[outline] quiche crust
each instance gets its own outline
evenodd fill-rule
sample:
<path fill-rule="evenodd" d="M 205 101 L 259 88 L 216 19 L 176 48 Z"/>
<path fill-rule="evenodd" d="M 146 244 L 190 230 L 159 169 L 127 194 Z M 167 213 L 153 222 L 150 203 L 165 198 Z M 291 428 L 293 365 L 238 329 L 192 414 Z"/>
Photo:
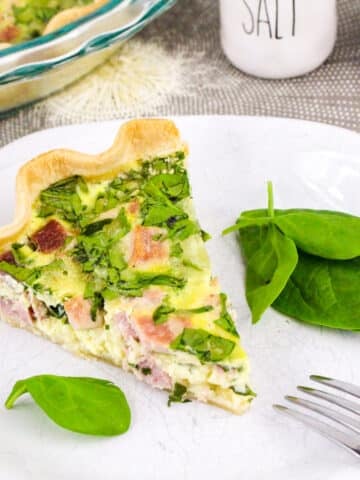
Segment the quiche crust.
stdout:
<path fill-rule="evenodd" d="M 62 11 L 57 14 L 50 20 L 43 33 L 45 35 L 53 32 L 58 29 L 83 17 L 93 12 L 108 2 L 110 0 L 94 0 L 94 2 L 89 5 L 73 7 Z"/>

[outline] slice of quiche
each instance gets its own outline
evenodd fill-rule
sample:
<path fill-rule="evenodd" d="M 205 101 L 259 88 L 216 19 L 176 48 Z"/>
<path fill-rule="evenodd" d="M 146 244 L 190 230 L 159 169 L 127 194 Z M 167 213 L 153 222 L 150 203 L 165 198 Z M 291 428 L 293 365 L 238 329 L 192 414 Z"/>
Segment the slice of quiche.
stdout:
<path fill-rule="evenodd" d="M 240 413 L 247 408 L 254 395 L 248 384 L 248 360 L 242 348 L 227 298 L 211 273 L 209 260 L 204 243 L 209 236 L 199 226 L 194 213 L 188 177 L 185 165 L 187 149 L 171 121 L 147 119 L 128 122 L 121 128 L 113 147 L 96 157 L 65 150 L 56 150 L 39 156 L 23 166 L 18 173 L 16 215 L 13 223 L 0 229 L 0 316 L 13 325 L 44 336 L 78 354 L 105 360 L 132 372 L 140 379 L 155 387 L 169 391 L 169 402 L 196 399 Z"/>

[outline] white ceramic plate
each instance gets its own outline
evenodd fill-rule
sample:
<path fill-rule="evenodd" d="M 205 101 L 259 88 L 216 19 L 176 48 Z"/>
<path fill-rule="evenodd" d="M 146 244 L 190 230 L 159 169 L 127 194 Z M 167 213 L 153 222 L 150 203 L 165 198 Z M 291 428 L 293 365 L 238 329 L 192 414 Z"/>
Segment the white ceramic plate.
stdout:
<path fill-rule="evenodd" d="M 191 148 L 190 171 L 197 212 L 203 227 L 214 236 L 208 245 L 214 268 L 238 313 L 238 321 L 243 343 L 249 353 L 252 366 L 252 384 L 258 395 L 250 411 L 240 418 L 215 408 L 196 403 L 166 407 L 166 393 L 153 390 L 118 369 L 98 362 L 79 359 L 44 340 L 0 323 L 0 400 L 1 406 L 15 381 L 34 374 L 48 373 L 105 377 L 119 384 L 125 392 L 132 408 L 133 417 L 131 429 L 125 436 L 113 438 L 93 438 L 70 433 L 52 424 L 29 398 L 22 398 L 11 412 L 0 406 L 0 479 L 5 480 L 120 480 L 173 480 L 198 479 L 245 480 L 270 479 L 347 480 L 359 478 L 358 462 L 351 455 L 299 424 L 280 415 L 272 409 L 272 403 L 281 401 L 284 394 L 294 393 L 296 385 L 309 383 L 308 375 L 312 373 L 330 375 L 360 384 L 359 355 L 359 334 L 338 332 L 303 325 L 269 310 L 258 325 L 252 326 L 244 297 L 243 280 L 244 271 L 234 236 L 220 237 L 221 230 L 232 223 L 242 209 L 264 207 L 266 200 L 266 180 L 272 179 L 274 183 L 276 206 L 281 208 L 300 207 L 339 209 L 360 215 L 360 135 L 333 127 L 284 119 L 233 117 L 180 117 L 176 121 Z M 108 148 L 121 122 L 111 122 L 58 128 L 32 134 L 0 150 L 0 225 L 12 218 L 14 181 L 17 167 L 35 155 L 52 148 L 67 147 L 93 153 Z"/>

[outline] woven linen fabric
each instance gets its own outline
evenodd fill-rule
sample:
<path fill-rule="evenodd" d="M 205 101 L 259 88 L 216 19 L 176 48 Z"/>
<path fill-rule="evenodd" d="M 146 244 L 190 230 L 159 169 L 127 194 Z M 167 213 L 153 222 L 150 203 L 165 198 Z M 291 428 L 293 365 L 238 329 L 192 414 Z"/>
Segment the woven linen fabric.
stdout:
<path fill-rule="evenodd" d="M 106 108 L 71 109 L 73 95 L 86 88 L 86 78 L 77 82 L 77 86 L 72 86 L 42 102 L 21 110 L 0 122 L 0 146 L 30 132 L 59 125 L 140 115 L 145 116 L 157 116 L 191 114 L 217 114 L 266 115 L 304 119 L 332 124 L 360 131 L 360 0 L 338 0 L 339 20 L 338 40 L 334 52 L 323 66 L 306 76 L 293 79 L 272 81 L 253 78 L 242 73 L 231 65 L 222 52 L 219 37 L 219 19 L 218 2 L 214 0 L 178 0 L 177 5 L 149 26 L 131 42 L 146 46 L 154 42 L 163 53 L 159 55 L 158 62 L 164 65 L 164 57 L 168 58 L 167 72 L 173 74 L 169 78 L 162 76 L 162 83 L 154 77 L 146 87 L 146 95 L 133 104 L 116 101 Z M 111 64 L 102 68 L 108 68 L 111 76 Z M 124 93 L 128 97 L 133 96 L 130 91 Z M 174 88 L 162 87 L 172 83 Z M 131 67 L 131 62 L 127 67 L 127 72 Z M 116 74 L 121 78 L 121 71 Z M 68 100 L 69 108 L 65 107 Z M 59 110 L 59 105 L 65 106 Z"/>

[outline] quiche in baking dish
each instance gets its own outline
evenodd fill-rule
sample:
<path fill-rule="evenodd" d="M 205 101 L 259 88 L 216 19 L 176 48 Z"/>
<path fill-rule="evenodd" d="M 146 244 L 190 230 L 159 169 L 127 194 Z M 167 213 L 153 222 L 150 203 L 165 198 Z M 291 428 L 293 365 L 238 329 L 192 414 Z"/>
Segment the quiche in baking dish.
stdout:
<path fill-rule="evenodd" d="M 14 44 L 21 43 L 52 32 L 76 20 L 91 13 L 110 0 L 0 0 L 0 48 L 4 48 Z"/>
<path fill-rule="evenodd" d="M 208 236 L 200 227 L 194 212 L 186 166 L 187 147 L 182 141 L 174 124 L 166 120 L 147 119 L 131 121 L 122 126 L 113 146 L 104 153 L 93 156 L 66 150 L 55 150 L 39 156 L 23 166 L 18 173 L 16 186 L 17 202 L 14 222 L 0 229 L 0 316 L 9 323 L 45 337 L 78 354 L 105 360 L 135 374 L 138 378 L 151 385 L 169 392 L 171 401 L 201 400 L 240 413 L 247 408 L 254 395 L 248 384 L 248 359 L 242 348 L 227 298 L 212 275 L 205 244 Z"/>

